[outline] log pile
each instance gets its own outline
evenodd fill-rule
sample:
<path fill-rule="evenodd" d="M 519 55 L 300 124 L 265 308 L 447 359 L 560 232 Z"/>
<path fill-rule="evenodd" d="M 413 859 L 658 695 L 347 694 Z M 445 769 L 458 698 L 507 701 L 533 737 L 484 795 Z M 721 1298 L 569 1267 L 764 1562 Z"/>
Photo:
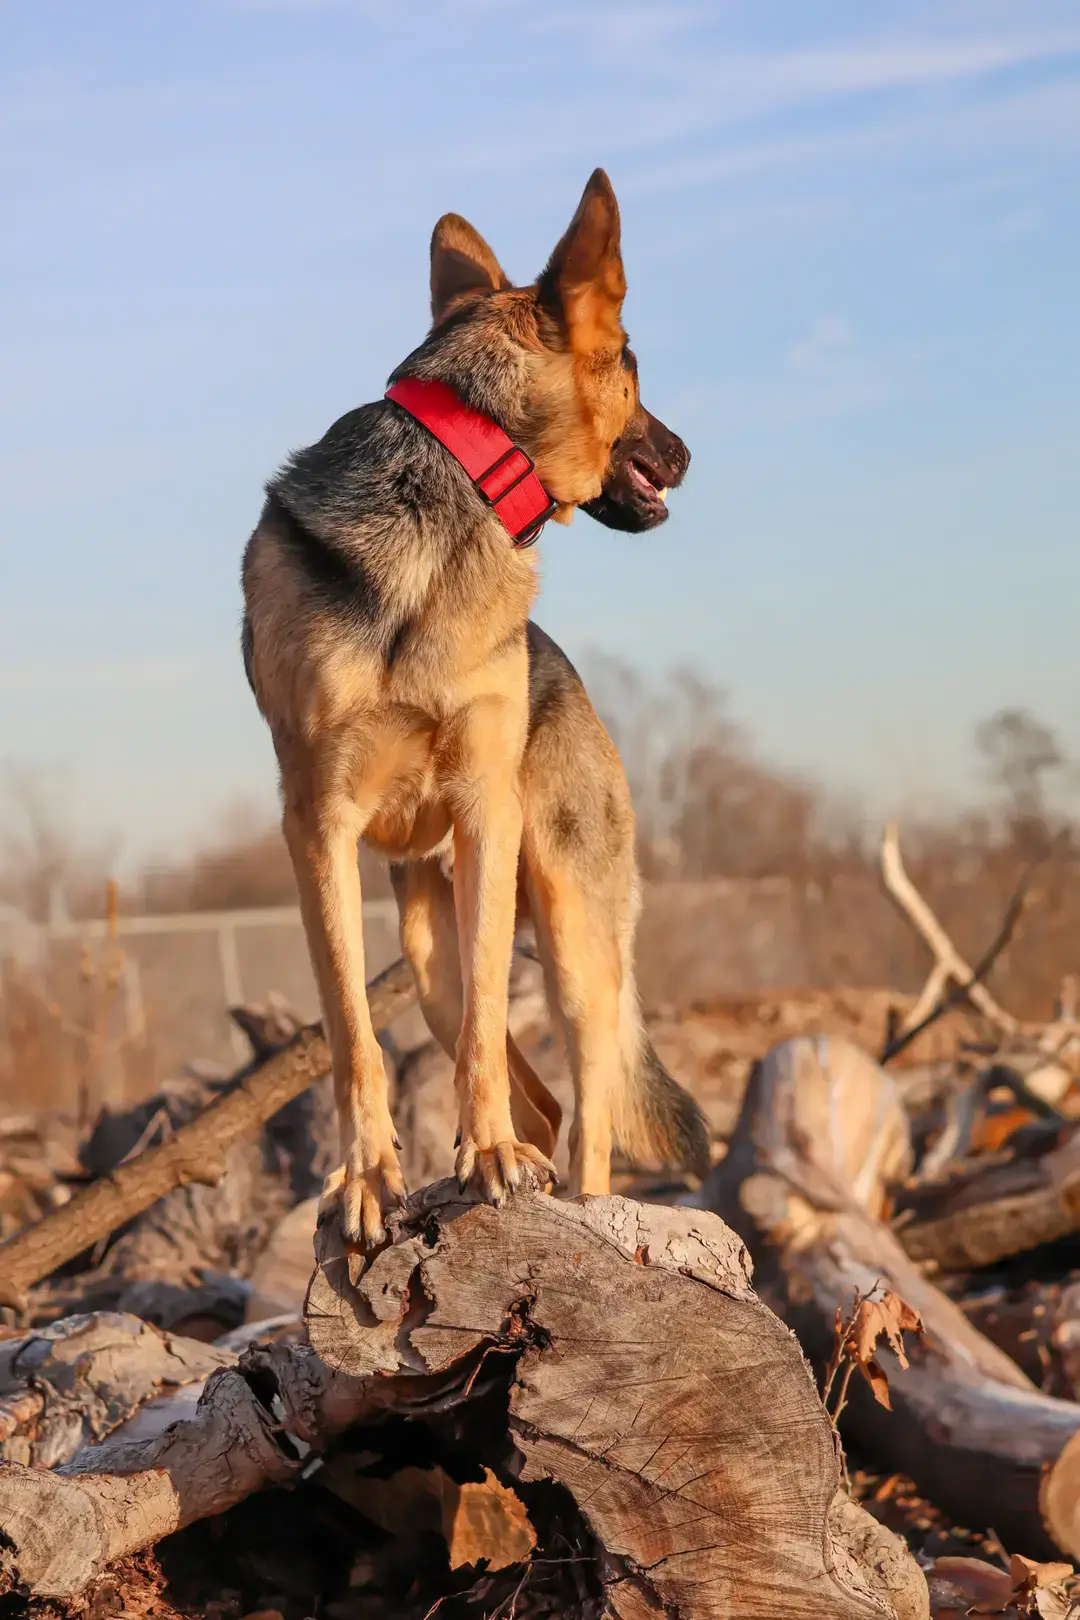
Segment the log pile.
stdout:
<path fill-rule="evenodd" d="M 325 1042 L 279 1007 L 237 1009 L 253 1059 L 230 1081 L 190 1076 L 125 1114 L 104 1115 L 78 1156 L 41 1173 L 0 1258 L 0 1613 L 55 1620 L 112 1614 L 350 1620 L 567 1617 L 827 1616 L 907 1620 L 972 1612 L 1077 1620 L 1080 1606 L 1080 1275 L 1073 1272 L 1080 1208 L 1076 1017 L 1067 986 L 1053 1024 L 1027 1027 L 1004 1010 L 983 983 L 1025 905 L 1019 896 L 981 963 L 967 965 L 912 887 L 892 834 L 883 847 L 883 879 L 935 956 L 926 990 L 883 1035 L 877 1056 L 834 1036 L 795 1036 L 760 1053 L 705 1184 L 677 1186 L 632 1171 L 619 1182 L 639 1196 L 576 1200 L 521 1196 L 496 1212 L 435 1177 L 449 1152 L 446 1060 L 429 1048 L 388 1052 L 397 1115 L 425 1185 L 391 1221 L 391 1242 L 367 1262 L 344 1249 L 331 1219 L 317 1226 L 317 1192 L 334 1150 Z M 915 1038 L 960 1004 L 967 1033 L 950 1066 L 919 1076 L 900 1063 Z M 387 1026 L 413 1001 L 412 981 L 400 962 L 368 988 L 377 1025 Z M 518 1029 L 540 1017 L 528 982 L 514 992 Z M 26 1126 L 8 1133 L 28 1161 Z"/>

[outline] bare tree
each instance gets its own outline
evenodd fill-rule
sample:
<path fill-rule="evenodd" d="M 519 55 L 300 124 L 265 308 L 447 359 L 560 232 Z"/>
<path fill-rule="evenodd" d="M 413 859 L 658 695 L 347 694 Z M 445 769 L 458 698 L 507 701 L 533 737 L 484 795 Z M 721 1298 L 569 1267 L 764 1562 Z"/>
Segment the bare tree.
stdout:
<path fill-rule="evenodd" d="M 647 684 L 637 672 L 611 658 L 599 657 L 589 662 L 589 691 L 624 760 L 638 818 L 640 861 L 646 877 L 709 878 L 723 876 L 801 875 L 834 861 L 838 841 L 851 854 L 859 841 L 853 824 L 842 829 L 838 840 L 831 836 L 831 810 L 817 786 L 759 760 L 746 730 L 731 713 L 728 693 L 689 669 L 678 669 L 657 685 Z"/>
<path fill-rule="evenodd" d="M 1048 803 L 1047 778 L 1064 770 L 1067 760 L 1053 729 L 1023 707 L 1000 709 L 976 727 L 975 743 L 990 782 L 1005 798 L 1008 824 L 1019 842 L 1026 846 L 1045 845 L 1051 833 L 1051 817 Z"/>
<path fill-rule="evenodd" d="M 11 764 L 0 774 L 0 896 L 35 921 L 45 922 L 56 903 L 77 915 L 100 911 L 104 903 L 105 886 L 118 852 L 118 841 L 110 839 L 87 840 L 78 829 L 71 783 L 62 772 Z"/>

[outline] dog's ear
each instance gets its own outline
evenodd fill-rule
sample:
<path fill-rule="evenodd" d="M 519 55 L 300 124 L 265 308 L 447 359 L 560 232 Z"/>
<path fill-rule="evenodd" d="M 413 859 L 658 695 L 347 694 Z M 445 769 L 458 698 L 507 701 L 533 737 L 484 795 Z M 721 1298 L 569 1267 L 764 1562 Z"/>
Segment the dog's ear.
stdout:
<path fill-rule="evenodd" d="M 433 323 L 438 324 L 462 296 L 505 289 L 511 285 L 491 249 L 481 235 L 462 216 L 450 213 L 443 216 L 436 225 L 431 239 L 431 302 Z"/>
<path fill-rule="evenodd" d="M 536 286 L 539 306 L 558 322 L 575 352 L 620 351 L 626 339 L 620 319 L 626 284 L 621 254 L 619 210 L 614 191 L 604 170 L 597 168 L 587 184 L 573 220 L 552 255 Z"/>

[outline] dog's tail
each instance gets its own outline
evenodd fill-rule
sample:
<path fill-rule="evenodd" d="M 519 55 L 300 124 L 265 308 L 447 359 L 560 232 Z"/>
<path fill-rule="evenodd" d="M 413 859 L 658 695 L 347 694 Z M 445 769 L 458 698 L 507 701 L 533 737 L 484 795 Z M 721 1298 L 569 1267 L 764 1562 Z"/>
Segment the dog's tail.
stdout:
<path fill-rule="evenodd" d="M 633 1161 L 657 1160 L 669 1168 L 686 1170 L 703 1179 L 710 1168 L 710 1134 L 704 1115 L 692 1096 L 672 1078 L 656 1052 L 645 1027 L 632 970 L 625 963 L 620 1008 L 619 1040 L 624 1082 L 612 1100 L 614 1136 L 619 1147 Z"/>

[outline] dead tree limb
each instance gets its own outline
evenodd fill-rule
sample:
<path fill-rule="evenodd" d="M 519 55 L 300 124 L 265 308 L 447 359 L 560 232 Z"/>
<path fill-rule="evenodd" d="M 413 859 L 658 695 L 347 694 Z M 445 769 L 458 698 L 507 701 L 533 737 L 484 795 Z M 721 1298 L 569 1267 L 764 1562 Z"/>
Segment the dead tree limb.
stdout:
<path fill-rule="evenodd" d="M 297 1480 L 333 1436 L 362 1423 L 364 1451 L 377 1450 L 384 1420 L 405 1416 L 432 1427 L 517 1493 L 539 1523 L 544 1502 L 575 1503 L 594 1577 L 620 1620 L 705 1620 L 705 1616 L 849 1620 L 927 1620 L 926 1582 L 906 1552 L 840 1495 L 837 1444 L 795 1340 L 751 1292 L 743 1246 L 707 1213 L 665 1210 L 607 1197 L 572 1203 L 521 1195 L 499 1211 L 464 1200 L 452 1182 L 419 1193 L 392 1222 L 394 1241 L 364 1269 L 327 1226 L 307 1308 L 311 1347 L 263 1346 L 209 1379 L 195 1416 L 147 1442 L 106 1441 L 54 1472 L 0 1466 L 0 1586 L 74 1597 L 110 1562 L 273 1481 Z"/>
<path fill-rule="evenodd" d="M 880 869 L 886 893 L 923 939 L 934 957 L 934 966 L 916 1002 L 902 1020 L 882 1055 L 882 1062 L 893 1057 L 951 1005 L 947 989 L 950 982 L 1001 1032 L 1010 1038 L 1020 1032 L 1020 1022 L 999 1005 L 982 981 L 1012 936 L 1024 906 L 1033 868 L 1027 872 L 1011 899 L 1000 931 L 977 969 L 972 969 L 962 958 L 936 916 L 913 883 L 903 864 L 897 826 L 891 822 L 885 829 L 880 850 Z"/>
<path fill-rule="evenodd" d="M 795 1330 L 815 1364 L 825 1366 L 833 1347 L 836 1309 L 881 1281 L 921 1313 L 927 1341 L 911 1350 L 912 1366 L 906 1373 L 887 1350 L 876 1356 L 888 1378 L 893 1410 L 888 1412 L 860 1391 L 849 1401 L 843 1430 L 887 1470 L 905 1473 L 954 1521 L 975 1527 L 992 1525 L 1005 1542 L 1032 1555 L 1080 1555 L 1080 1406 L 1040 1394 L 1014 1363 L 973 1327 L 958 1307 L 920 1273 L 889 1228 L 868 1213 L 884 1201 L 879 1122 L 895 1119 L 896 1094 L 889 1075 L 877 1069 L 872 1094 L 862 1100 L 864 1127 L 838 1141 L 830 1121 L 846 1117 L 852 1074 L 835 1061 L 840 1042 L 800 1039 L 776 1048 L 755 1067 L 726 1157 L 715 1167 L 700 1196 L 744 1237 L 752 1255 L 759 1293 Z"/>
<path fill-rule="evenodd" d="M 134 1316 L 108 1312 L 69 1318 L 20 1338 L 0 1341 L 0 1458 L 46 1469 L 56 1467 L 117 1428 L 147 1401 L 163 1393 L 203 1382 L 214 1369 L 233 1364 L 236 1356 L 207 1344 L 162 1332 Z"/>
<path fill-rule="evenodd" d="M 28 1288 L 176 1188 L 195 1182 L 214 1185 L 223 1175 L 230 1147 L 256 1130 L 289 1101 L 330 1070 L 330 1058 L 320 1025 L 311 1025 L 170 1138 L 118 1166 L 62 1206 L 0 1246 L 0 1304 L 23 1312 Z M 415 1000 L 415 985 L 408 964 L 399 959 L 367 987 L 372 1019 L 377 1029 L 391 1022 Z"/>
<path fill-rule="evenodd" d="M 961 1271 L 986 1266 L 1080 1230 L 1080 1129 L 1074 1129 L 1058 1144 L 1050 1134 L 1042 1152 L 1005 1153 L 973 1161 L 939 1180 L 906 1189 L 898 1199 L 897 1233 L 910 1258 L 921 1263 L 932 1261 L 943 1271 Z"/>

